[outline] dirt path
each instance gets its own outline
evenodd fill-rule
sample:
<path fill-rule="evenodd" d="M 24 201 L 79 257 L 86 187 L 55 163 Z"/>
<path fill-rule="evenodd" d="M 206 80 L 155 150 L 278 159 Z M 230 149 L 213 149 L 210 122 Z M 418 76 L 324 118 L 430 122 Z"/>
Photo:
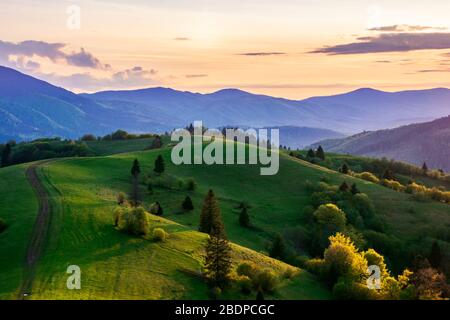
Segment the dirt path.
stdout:
<path fill-rule="evenodd" d="M 51 213 L 52 209 L 49 199 L 49 195 L 39 178 L 38 173 L 39 168 L 42 164 L 50 162 L 48 160 L 30 165 L 26 172 L 26 178 L 34 190 L 39 203 L 39 207 L 37 217 L 32 232 L 27 249 L 23 281 L 19 291 L 18 299 L 24 299 L 31 294 L 32 284 L 35 274 L 38 261 L 44 249 L 51 218 Z"/>

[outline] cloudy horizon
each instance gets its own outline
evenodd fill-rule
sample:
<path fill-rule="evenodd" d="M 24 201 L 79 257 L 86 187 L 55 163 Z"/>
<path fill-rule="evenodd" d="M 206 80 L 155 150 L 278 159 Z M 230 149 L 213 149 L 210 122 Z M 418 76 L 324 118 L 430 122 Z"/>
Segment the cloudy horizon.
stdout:
<path fill-rule="evenodd" d="M 90 92 L 112 89 L 133 89 L 159 86 L 204 93 L 231 87 L 258 93 L 295 99 L 339 93 L 365 87 L 389 91 L 450 87 L 450 24 L 446 14 L 450 8 L 448 1 L 441 0 L 426 4 L 401 0 L 393 4 L 388 1 L 349 1 L 343 6 L 327 0 L 317 5 L 313 2 L 288 0 L 280 6 L 275 2 L 250 0 L 243 3 L 233 0 L 228 2 L 181 0 L 171 2 L 151 1 L 107 1 L 93 0 L 61 1 L 3 0 L 0 15 L 0 65 L 4 65 L 76 92 Z"/>

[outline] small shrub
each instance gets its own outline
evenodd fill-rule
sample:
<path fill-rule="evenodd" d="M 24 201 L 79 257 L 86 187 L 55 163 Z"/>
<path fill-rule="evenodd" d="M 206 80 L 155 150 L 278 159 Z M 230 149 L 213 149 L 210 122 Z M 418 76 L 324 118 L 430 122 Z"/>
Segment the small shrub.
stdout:
<path fill-rule="evenodd" d="M 238 275 L 243 276 L 247 276 L 251 278 L 251 277 L 255 275 L 256 271 L 257 268 L 255 264 L 251 262 L 242 262 L 238 267 L 236 271 Z"/>
<path fill-rule="evenodd" d="M 197 185 L 194 179 L 192 178 L 188 178 L 190 179 L 187 179 L 185 183 L 186 189 L 186 190 L 191 191 L 195 191 L 195 190 L 197 187 Z"/>
<path fill-rule="evenodd" d="M 274 272 L 271 271 L 267 269 L 265 269 L 257 274 L 253 279 L 254 287 L 262 290 L 265 292 L 273 292 L 275 289 L 278 283 L 278 281 L 277 277 Z"/>
<path fill-rule="evenodd" d="M 153 231 L 153 238 L 154 240 L 164 242 L 168 237 L 168 235 L 164 229 L 160 228 L 155 228 Z"/>

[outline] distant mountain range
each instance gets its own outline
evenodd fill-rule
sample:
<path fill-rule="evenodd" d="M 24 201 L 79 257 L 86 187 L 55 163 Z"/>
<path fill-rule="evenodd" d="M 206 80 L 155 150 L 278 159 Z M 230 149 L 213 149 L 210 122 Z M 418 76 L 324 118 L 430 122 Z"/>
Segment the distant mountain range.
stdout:
<path fill-rule="evenodd" d="M 336 139 L 321 141 L 311 147 L 316 147 L 321 144 L 326 151 L 374 157 L 378 158 L 385 157 L 408 162 L 420 166 L 426 161 L 428 168 L 442 169 L 450 173 L 450 116 L 430 122 L 408 125 L 393 129 L 370 132 L 365 132 L 342 139 Z"/>
<path fill-rule="evenodd" d="M 349 93 L 326 97 L 316 97 L 298 101 L 253 94 L 235 89 L 225 89 L 209 94 L 184 92 L 166 88 L 156 88 L 122 91 L 107 91 L 90 94 L 76 94 L 8 68 L 0 67 L 0 140 L 13 139 L 23 140 L 49 136 L 58 136 L 75 138 L 87 133 L 102 135 L 120 128 L 132 132 L 159 132 L 182 127 L 196 120 L 202 120 L 207 127 L 233 126 L 254 127 L 285 127 L 281 143 L 296 147 L 300 147 L 322 139 L 335 138 L 363 131 L 390 128 L 405 124 L 428 121 L 445 116 L 450 115 L 450 89 L 437 89 L 391 93 L 368 89 L 360 89 Z"/>

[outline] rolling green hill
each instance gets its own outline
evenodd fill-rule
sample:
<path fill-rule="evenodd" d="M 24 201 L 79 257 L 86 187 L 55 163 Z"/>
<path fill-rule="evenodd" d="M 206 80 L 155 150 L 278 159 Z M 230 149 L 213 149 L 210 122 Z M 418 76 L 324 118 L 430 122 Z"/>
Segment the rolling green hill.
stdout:
<path fill-rule="evenodd" d="M 378 185 L 352 177 L 282 154 L 279 173 L 274 176 L 259 176 L 259 166 L 245 165 L 223 166 L 190 165 L 176 166 L 170 163 L 170 148 L 121 154 L 102 157 L 65 159 L 45 164 L 39 172 L 40 176 L 51 196 L 53 212 L 48 241 L 34 279 L 32 295 L 33 299 L 181 299 L 208 299 L 208 290 L 203 281 L 191 275 L 200 270 L 202 250 L 206 236 L 196 231 L 203 199 L 208 189 L 212 188 L 218 197 L 228 236 L 233 243 L 235 262 L 250 260 L 275 271 L 280 275 L 291 266 L 265 256 L 271 241 L 276 233 L 286 235 L 295 233 L 305 220 L 305 208 L 312 203 L 308 183 L 326 180 L 329 184 L 356 183 L 361 191 L 368 194 L 374 203 L 378 214 L 384 219 L 387 225 L 386 234 L 397 237 L 399 247 L 406 248 L 411 252 L 426 254 L 433 240 L 439 239 L 447 252 L 449 247 L 441 231 L 450 227 L 450 207 L 437 202 L 417 202 L 408 194 L 396 192 Z M 0 206 L 9 210 L 1 216 L 13 222 L 8 230 L 0 236 L 0 255 L 12 258 L 0 263 L 0 298 L 14 298 L 22 280 L 20 273 L 26 246 L 37 208 L 37 204 L 24 177 L 24 165 L 0 169 L 0 177 L 9 183 L 1 185 L 5 192 Z M 149 239 L 131 237 L 115 230 L 112 224 L 117 192 L 129 192 L 131 188 L 130 167 L 136 157 L 141 164 L 141 197 L 147 209 L 154 201 L 159 201 L 164 209 L 164 218 L 152 216 L 152 227 L 163 226 L 171 235 L 166 243 L 156 243 Z M 330 298 L 329 292 L 309 273 L 299 270 L 299 274 L 291 280 L 284 279 L 273 297 L 283 299 Z M 194 192 L 165 186 L 155 187 L 152 195 L 147 192 L 145 175 L 152 172 L 155 159 L 160 153 L 165 160 L 167 176 L 180 182 L 192 177 L 198 186 Z M 66 267 L 73 264 L 80 266 L 82 271 L 82 291 L 66 290 Z M 247 229 L 240 226 L 238 221 L 239 211 L 236 207 L 242 202 L 248 203 L 253 228 Z M 182 213 L 181 204 L 186 195 L 192 197 L 195 209 L 188 213 Z M 255 298 L 236 291 L 225 293 L 230 298 Z M 294 243 L 288 243 L 293 250 L 298 249 Z M 399 257 L 388 256 L 388 261 Z M 396 263 L 403 266 L 403 260 Z"/>
<path fill-rule="evenodd" d="M 190 228 L 152 215 L 152 227 L 162 227 L 171 234 L 169 240 L 164 243 L 156 243 L 149 239 L 131 237 L 115 230 L 113 226 L 113 213 L 116 193 L 129 187 L 129 181 L 126 173 L 122 176 L 122 164 L 127 168 L 123 171 L 128 172 L 127 157 L 122 156 L 82 159 L 67 159 L 43 165 L 40 176 L 51 196 L 53 212 L 46 248 L 37 268 L 32 291 L 31 299 L 207 299 L 209 291 L 203 280 L 191 275 L 200 270 L 206 236 Z M 9 243 L 13 236 L 21 238 L 8 247 L 0 247 L 0 255 L 14 258 L 1 265 L 0 274 L 2 292 L 0 298 L 16 298 L 22 277 L 20 272 L 23 265 L 23 257 L 31 230 L 14 235 L 12 225 L 8 233 L 1 234 L 2 240 Z M 288 299 L 321 299 L 330 297 L 328 290 L 311 275 L 299 269 L 294 279 L 283 279 L 273 298 Z M 271 269 L 281 277 L 286 270 L 296 268 L 238 245 L 233 245 L 233 257 L 236 264 L 240 261 L 254 261 L 264 268 Z M 66 289 L 66 268 L 71 264 L 80 265 L 82 272 L 82 291 L 71 291 Z M 17 200 L 16 192 L 22 190 L 13 188 L 10 193 L 6 193 L 5 206 Z M 17 179 L 27 187 L 23 171 L 13 172 L 11 179 Z M 227 292 L 230 298 L 255 298 L 243 294 L 238 291 Z M 35 215 L 16 222 L 14 224 L 33 224 Z M 12 266 L 19 271 L 13 278 L 8 272 Z M 2 176 L 8 174 L 16 166 L 0 172 Z M 156 152 L 147 152 L 142 154 L 154 156 Z M 16 252 L 17 257 L 10 255 L 12 251 Z M 10 220 L 11 215 L 5 215 L 6 220 Z M 15 212 L 22 214 L 21 210 L 16 208 Z M 35 207 L 28 210 L 36 213 Z"/>

